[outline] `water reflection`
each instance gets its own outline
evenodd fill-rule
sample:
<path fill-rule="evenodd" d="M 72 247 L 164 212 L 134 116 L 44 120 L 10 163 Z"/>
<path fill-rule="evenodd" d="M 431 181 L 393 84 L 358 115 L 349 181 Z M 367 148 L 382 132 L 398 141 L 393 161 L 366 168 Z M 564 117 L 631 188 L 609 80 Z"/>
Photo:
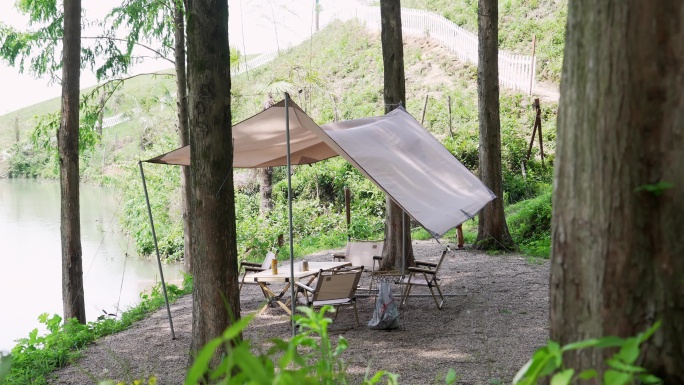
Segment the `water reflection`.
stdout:
<path fill-rule="evenodd" d="M 17 180 L 0 180 L 0 351 L 11 349 L 14 339 L 26 337 L 33 328 L 38 327 L 37 316 L 44 312 L 62 314 L 61 290 L 60 207 L 60 183 Z M 116 216 L 121 209 L 119 199 L 109 189 L 82 185 L 80 190 L 84 285 L 87 320 L 94 320 L 104 311 L 115 314 L 118 308 L 124 310 L 139 302 L 139 294 L 154 285 L 160 278 L 156 261 L 140 259 L 135 252 L 133 245 L 118 229 Z M 164 277 L 169 282 L 180 283 L 182 279 L 180 266 L 164 265 Z"/>

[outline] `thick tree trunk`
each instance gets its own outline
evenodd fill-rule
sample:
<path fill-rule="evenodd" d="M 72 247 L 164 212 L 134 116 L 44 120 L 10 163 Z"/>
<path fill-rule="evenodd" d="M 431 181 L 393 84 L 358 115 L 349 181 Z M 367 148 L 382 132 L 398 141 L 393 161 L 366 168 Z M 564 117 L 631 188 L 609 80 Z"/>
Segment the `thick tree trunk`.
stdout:
<path fill-rule="evenodd" d="M 175 46 L 175 64 L 177 88 L 177 97 L 179 140 L 181 148 L 189 144 L 188 111 L 186 65 L 184 8 L 182 4 L 177 1 L 174 4 L 174 24 Z M 181 182 L 182 210 L 184 242 L 184 262 L 186 272 L 192 272 L 192 245 L 191 228 L 190 224 L 191 218 L 190 206 L 191 198 L 191 189 L 189 179 L 190 168 L 187 166 L 181 166 Z"/>
<path fill-rule="evenodd" d="M 506 223 L 503 206 L 503 186 L 501 164 L 501 145 L 499 103 L 498 61 L 498 0 L 479 0 L 478 9 L 478 76 L 479 146 L 479 172 L 481 181 L 498 197 L 482 208 L 479 215 L 478 234 L 474 247 L 484 249 L 512 249 L 513 243 Z"/>
<path fill-rule="evenodd" d="M 58 135 L 58 145 L 60 165 L 61 206 L 62 287 L 64 319 L 76 318 L 82 323 L 86 322 L 83 286 L 82 251 L 80 233 L 79 170 L 79 112 L 80 74 L 81 0 L 64 0 L 63 66 L 62 77 L 61 120 Z"/>
<path fill-rule="evenodd" d="M 684 383 L 684 280 L 684 241 L 684 130 L 684 3 L 679 0 L 641 1 L 609 0 L 598 2 L 584 0 L 569 2 L 565 53 L 558 123 L 558 134 L 553 212 L 550 322 L 552 339 L 563 343 L 606 335 L 631 336 L 643 331 L 657 320 L 662 320 L 662 327 L 646 345 L 643 366 L 662 378 L 666 384 Z M 565 354 L 565 364 L 580 369 L 600 367 L 603 357 L 598 351 Z"/>
<path fill-rule="evenodd" d="M 401 8 L 399 0 L 381 0 L 380 4 L 381 12 L 381 35 L 384 70 L 384 92 L 385 114 L 400 106 L 406 107 L 405 80 L 403 46 L 401 19 Z M 386 202 L 385 236 L 381 269 L 386 270 L 399 269 L 402 265 L 402 251 L 406 252 L 406 262 L 404 266 L 414 265 L 414 259 L 411 241 L 410 226 L 410 217 L 397 204 L 387 197 Z M 402 217 L 404 223 L 402 236 Z"/>
<path fill-rule="evenodd" d="M 192 355 L 210 340 L 220 335 L 231 323 L 231 319 L 240 317 L 240 311 L 232 159 L 232 139 L 230 97 L 230 57 L 228 39 L 228 3 L 220 0 L 189 0 L 187 9 L 188 17 L 187 33 L 188 41 L 188 69 L 191 157 L 192 215 L 191 225 L 194 285 L 193 294 L 193 333 L 191 347 Z"/>

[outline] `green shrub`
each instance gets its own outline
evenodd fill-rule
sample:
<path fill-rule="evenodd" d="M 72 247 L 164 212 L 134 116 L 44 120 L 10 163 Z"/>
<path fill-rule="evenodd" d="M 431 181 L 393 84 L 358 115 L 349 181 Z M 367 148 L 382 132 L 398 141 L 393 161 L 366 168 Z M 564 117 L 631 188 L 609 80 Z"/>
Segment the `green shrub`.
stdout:
<path fill-rule="evenodd" d="M 289 340 L 273 339 L 271 348 L 264 353 L 256 354 L 249 340 L 243 340 L 239 337 L 254 315 L 247 316 L 234 323 L 219 337 L 207 343 L 198 354 L 186 377 L 185 384 L 190 385 L 198 383 L 209 377 L 209 383 L 216 384 L 220 383 L 241 384 L 246 383 L 279 384 L 347 384 L 346 368 L 341 356 L 347 347 L 347 340 L 341 335 L 335 347 L 330 340 L 327 326 L 333 321 L 325 316 L 325 312 L 333 309 L 327 305 L 318 313 L 307 307 L 297 307 L 304 315 L 295 316 L 298 333 Z M 378 384 L 384 376 L 388 384 L 398 384 L 398 376 L 389 372 L 381 371 L 371 376 L 367 375 L 362 384 Z M 227 352 L 218 365 L 212 368 L 209 363 L 221 347 Z"/>
<path fill-rule="evenodd" d="M 507 209 L 507 223 L 512 237 L 514 241 L 521 249 L 527 255 L 549 258 L 550 254 L 550 240 L 552 209 L 552 194 L 550 190 L 537 197 L 510 205 Z"/>
<path fill-rule="evenodd" d="M 640 345 L 651 337 L 660 326 L 661 322 L 657 321 L 649 330 L 634 337 L 624 338 L 610 336 L 594 339 L 589 339 L 562 346 L 554 341 L 549 341 L 547 345 L 537 350 L 529 361 L 518 372 L 513 380 L 513 385 L 534 385 L 550 378 L 550 383 L 554 385 L 567 385 L 573 383 L 586 383 L 590 381 L 607 385 L 650 384 L 663 384 L 659 378 L 651 374 L 644 368 L 637 365 L 641 350 Z M 615 353 L 609 358 L 605 360 L 603 378 L 599 380 L 597 369 L 588 369 L 578 373 L 575 369 L 566 367 L 563 362 L 563 353 L 571 351 L 585 349 L 614 349 Z"/>
<path fill-rule="evenodd" d="M 19 339 L 10 354 L 11 366 L 5 380 L 7 385 L 43 384 L 47 383 L 46 375 L 53 371 L 70 363 L 79 356 L 82 349 L 89 343 L 97 339 L 123 330 L 129 327 L 133 322 L 138 321 L 159 308 L 164 304 L 164 298 L 161 292 L 160 283 L 152 288 L 151 294 L 141 294 L 141 300 L 140 304 L 122 313 L 121 319 L 104 318 L 85 324 L 80 324 L 75 318 L 62 322 L 62 317 L 56 314 L 51 317 L 46 313 L 40 315 L 38 321 L 46 326 L 48 333 L 40 336 L 37 329 L 32 330 L 27 338 Z M 173 285 L 167 285 L 168 300 L 173 301 L 183 295 L 191 293 L 192 289 L 192 281 L 189 276 L 185 276 L 183 289 Z M 6 359 L 2 358 L 0 362 L 0 382 L 1 384 L 3 366 Z"/>

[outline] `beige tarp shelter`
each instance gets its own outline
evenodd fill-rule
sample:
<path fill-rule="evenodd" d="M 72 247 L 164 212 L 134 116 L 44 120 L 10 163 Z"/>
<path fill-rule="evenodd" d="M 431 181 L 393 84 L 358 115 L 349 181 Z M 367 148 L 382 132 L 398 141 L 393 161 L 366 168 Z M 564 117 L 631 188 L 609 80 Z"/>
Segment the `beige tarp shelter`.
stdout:
<path fill-rule="evenodd" d="M 351 120 L 319 126 L 290 99 L 288 111 L 291 154 L 291 164 L 309 164 L 339 155 L 343 157 L 371 180 L 436 238 L 473 216 L 495 196 L 438 141 L 403 108 L 399 108 L 383 116 Z M 287 164 L 287 142 L 285 132 L 286 107 L 284 100 L 264 111 L 233 126 L 234 150 L 233 166 L 237 168 L 255 168 L 273 166 L 283 166 Z M 182 165 L 190 165 L 190 145 L 148 160 L 147 162 Z"/>
<path fill-rule="evenodd" d="M 476 214 L 486 203 L 495 198 L 491 191 L 450 154 L 448 150 L 401 107 L 384 116 L 358 119 L 320 126 L 304 113 L 287 95 L 285 99 L 264 111 L 232 127 L 233 143 L 233 168 L 256 168 L 314 163 L 338 155 L 342 156 L 372 181 L 436 238 Z M 190 166 L 190 146 L 186 146 L 148 160 L 145 162 Z M 157 243 L 153 220 L 141 161 L 140 168 L 145 193 L 172 336 L 175 337 Z M 294 279 L 291 194 L 290 189 L 290 174 L 288 173 L 288 196 L 290 237 L 291 283 Z M 291 285 L 291 298 L 295 298 L 294 285 Z M 293 315 L 296 301 L 291 301 Z"/>

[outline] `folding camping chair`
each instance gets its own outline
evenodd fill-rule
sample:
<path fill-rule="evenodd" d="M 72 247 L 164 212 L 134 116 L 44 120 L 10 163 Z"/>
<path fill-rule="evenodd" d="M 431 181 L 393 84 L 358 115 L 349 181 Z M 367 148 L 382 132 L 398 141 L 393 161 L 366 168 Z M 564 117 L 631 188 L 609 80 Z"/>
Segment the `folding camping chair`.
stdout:
<path fill-rule="evenodd" d="M 246 261 L 240 261 L 240 268 L 244 270 L 243 274 L 240 280 L 239 290 L 243 289 L 242 288 L 243 284 L 258 284 L 255 282 L 245 282 L 245 277 L 247 274 L 264 271 L 271 267 L 271 261 L 277 258 L 278 249 L 272 248 L 267 254 L 262 263 Z"/>
<path fill-rule="evenodd" d="M 382 258 L 383 247 L 384 241 L 349 241 L 346 246 L 344 253 L 333 253 L 333 261 L 341 261 L 350 262 L 352 266 L 358 267 L 362 267 L 364 271 L 374 272 L 376 269 L 376 264 L 379 269 Z M 369 293 L 372 289 L 372 278 L 368 288 Z"/>
<path fill-rule="evenodd" d="M 447 246 L 442 253 L 441 257 L 437 263 L 426 261 L 415 260 L 416 267 L 407 267 L 408 272 L 399 283 L 407 286 L 402 292 L 402 297 L 400 303 L 400 307 L 404 305 L 409 296 L 411 290 L 413 286 L 419 286 L 428 287 L 437 306 L 437 308 L 441 310 L 444 302 L 444 297 L 441 291 L 439 284 L 440 279 L 437 275 L 446 255 L 450 248 Z M 442 302 L 438 301 L 433 288 L 436 289 Z"/>
<path fill-rule="evenodd" d="M 362 273 L 362 267 L 352 267 L 333 270 L 321 270 L 318 276 L 315 288 L 310 287 L 300 282 L 294 282 L 298 290 L 298 296 L 300 293 L 303 297 L 298 300 L 311 307 L 321 307 L 325 305 L 333 305 L 336 309 L 335 320 L 341 306 L 353 306 L 357 325 L 359 327 L 359 322 L 358 311 L 356 305 L 356 289 Z"/>

